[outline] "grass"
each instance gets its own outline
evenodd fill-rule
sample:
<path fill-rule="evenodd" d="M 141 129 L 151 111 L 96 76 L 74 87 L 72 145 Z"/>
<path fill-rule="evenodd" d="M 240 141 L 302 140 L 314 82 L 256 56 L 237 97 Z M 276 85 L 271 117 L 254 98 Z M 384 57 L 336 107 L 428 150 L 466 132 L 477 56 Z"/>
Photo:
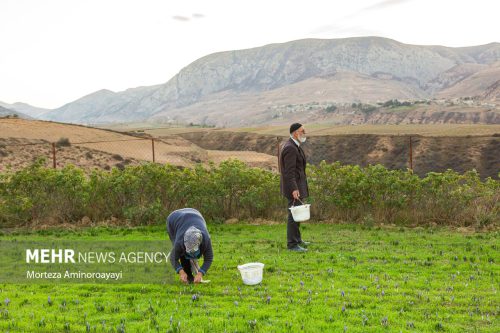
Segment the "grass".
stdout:
<path fill-rule="evenodd" d="M 0 284 L 0 331 L 16 332 L 249 332 L 344 332 L 499 332 L 500 326 L 497 318 L 500 305 L 498 293 L 499 273 L 498 233 L 478 233 L 466 234 L 446 229 L 415 229 L 366 227 L 354 225 L 302 224 L 303 238 L 314 242 L 307 254 L 289 253 L 284 246 L 286 225 L 213 225 L 209 226 L 216 258 L 206 278 L 211 280 L 211 284 L 192 286 L 178 284 L 166 285 L 67 284 L 63 285 L 17 284 Z M 58 231 L 22 232 L 0 236 L 0 241 L 10 239 L 36 240 L 53 238 L 72 239 L 127 240 L 166 239 L 164 227 L 142 227 L 134 229 L 91 228 L 74 231 L 62 230 Z M 265 263 L 263 284 L 255 286 L 243 286 L 236 265 L 253 261 Z"/>
<path fill-rule="evenodd" d="M 324 135 L 340 135 L 363 134 L 388 135 L 407 135 L 438 136 L 490 136 L 500 132 L 500 125 L 472 124 L 434 124 L 422 125 L 412 124 L 390 125 L 341 125 L 319 124 L 304 124 L 309 136 Z M 260 134 L 277 135 L 285 136 L 288 132 L 288 126 L 269 126 L 267 127 L 261 127 L 234 129 L 228 129 L 239 132 L 252 132 Z"/>
<path fill-rule="evenodd" d="M 334 125 L 326 123 L 320 124 L 305 124 L 309 136 L 324 135 L 339 135 L 362 134 L 389 135 L 409 135 L 436 136 L 490 136 L 496 134 L 500 134 L 500 125 L 494 124 L 428 124 L 424 125 L 412 124 L 390 125 Z M 190 127 L 172 127 L 146 128 L 138 125 L 137 128 L 130 124 L 130 127 L 115 128 L 118 130 L 140 130 L 155 137 L 159 137 L 167 135 L 173 135 L 192 132 L 217 131 L 248 132 L 259 134 L 281 136 L 288 136 L 288 130 L 289 126 L 270 126 L 256 127 L 234 128 L 213 129 Z"/>

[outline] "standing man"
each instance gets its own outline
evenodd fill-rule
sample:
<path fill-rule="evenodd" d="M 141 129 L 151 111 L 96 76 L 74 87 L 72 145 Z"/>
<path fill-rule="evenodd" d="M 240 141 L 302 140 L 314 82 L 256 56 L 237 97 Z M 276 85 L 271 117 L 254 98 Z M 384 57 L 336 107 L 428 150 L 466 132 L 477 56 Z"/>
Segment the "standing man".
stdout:
<path fill-rule="evenodd" d="M 309 196 L 308 187 L 305 170 L 306 168 L 306 158 L 301 146 L 306 140 L 305 129 L 300 123 L 295 123 L 290 126 L 290 139 L 283 145 L 280 156 L 280 180 L 281 194 L 288 199 L 288 207 L 301 204 L 300 201 Z M 288 208 L 287 239 L 287 248 L 292 251 L 301 252 L 307 252 L 306 246 L 310 243 L 302 241 L 300 230 L 300 223 L 294 221 L 291 211 Z"/>
<path fill-rule="evenodd" d="M 171 264 L 175 270 L 179 275 L 180 280 L 184 283 L 200 283 L 210 267 L 213 260 L 213 253 L 210 236 L 207 229 L 205 221 L 200 212 L 192 208 L 185 208 L 173 211 L 167 218 L 167 228 L 170 239 L 172 243 L 172 249 L 170 255 Z M 200 269 L 197 261 L 202 255 L 204 258 L 204 262 Z M 195 274 L 191 271 L 194 267 Z"/>

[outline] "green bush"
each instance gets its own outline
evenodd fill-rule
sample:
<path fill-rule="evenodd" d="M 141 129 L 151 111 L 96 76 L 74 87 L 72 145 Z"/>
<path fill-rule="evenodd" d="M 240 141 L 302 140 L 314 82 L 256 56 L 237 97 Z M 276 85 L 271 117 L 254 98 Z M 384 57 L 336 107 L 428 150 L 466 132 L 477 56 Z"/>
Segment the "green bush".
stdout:
<path fill-rule="evenodd" d="M 62 137 L 56 142 L 56 146 L 59 147 L 67 147 L 71 146 L 70 140 L 67 138 Z"/>
<path fill-rule="evenodd" d="M 330 106 L 326 107 L 325 112 L 330 113 L 335 112 L 337 109 L 338 108 L 334 105 L 328 105 Z"/>
<path fill-rule="evenodd" d="M 262 169 L 252 168 L 237 160 L 228 160 L 219 165 L 197 166 L 193 168 L 179 168 L 174 166 L 149 163 L 109 171 L 95 170 L 88 174 L 72 166 L 61 169 L 45 168 L 42 160 L 22 170 L 0 173 L 0 225 L 6 226 L 30 223 L 77 222 L 87 215 L 94 222 L 115 218 L 121 221 L 139 225 L 164 223 L 166 217 L 172 210 L 184 207 L 192 207 L 200 210 L 208 220 L 267 218 L 284 221 L 286 217 L 286 200 L 279 194 L 279 175 Z M 323 162 L 316 166 L 309 166 L 307 170 L 311 197 L 307 200 L 312 203 L 312 215 L 314 219 L 365 223 L 428 224 L 442 224 L 462 226 L 497 226 L 499 222 L 500 204 L 500 182 L 492 179 L 481 180 L 477 172 L 471 170 L 462 175 L 450 170 L 443 173 L 429 173 L 424 179 L 406 170 L 389 170 L 379 164 L 366 167 Z"/>
<path fill-rule="evenodd" d="M 88 209 L 86 213 L 92 220 L 105 220 L 114 217 L 120 219 L 130 219 L 133 223 L 149 224 L 160 220 L 166 216 L 168 211 L 176 208 L 181 207 L 185 190 L 181 188 L 183 184 L 183 172 L 172 165 L 162 165 L 149 163 L 140 165 L 126 167 L 123 171 L 113 167 L 111 172 L 96 170 L 92 172 L 88 179 L 90 192 Z M 151 220 L 145 221 L 147 215 Z M 152 204 L 156 208 L 149 208 Z"/>
<path fill-rule="evenodd" d="M 362 221 L 367 216 L 379 223 L 430 224 L 443 224 L 460 226 L 476 225 L 484 226 L 499 223 L 500 203 L 500 183 L 490 178 L 483 182 L 475 170 L 460 174 L 450 170 L 443 173 L 430 173 L 422 179 L 410 171 L 396 170 L 389 170 L 380 165 L 374 165 L 363 168 L 356 166 L 343 166 L 339 163 L 329 164 L 323 162 L 318 166 L 309 167 L 310 186 L 316 214 L 320 219 L 331 219 L 347 221 Z"/>
<path fill-rule="evenodd" d="M 39 160 L 31 166 L 17 172 L 0 174 L 0 223 L 5 224 L 22 224 L 30 221 L 59 222 L 73 221 L 81 217 L 87 208 L 89 191 L 87 178 L 82 170 L 70 165 L 60 170 L 53 169 L 44 167 L 44 160 Z"/>
<path fill-rule="evenodd" d="M 358 103 L 352 103 L 351 107 L 357 109 L 359 109 L 361 112 L 369 114 L 375 111 L 377 111 L 378 108 L 376 106 L 368 104 Z"/>
<path fill-rule="evenodd" d="M 396 99 L 392 99 L 387 101 L 382 104 L 383 107 L 387 107 L 394 108 L 402 106 L 412 106 L 413 104 L 413 103 L 408 101 L 400 102 L 400 101 Z M 415 104 L 417 103 L 419 102 L 415 102 Z"/>

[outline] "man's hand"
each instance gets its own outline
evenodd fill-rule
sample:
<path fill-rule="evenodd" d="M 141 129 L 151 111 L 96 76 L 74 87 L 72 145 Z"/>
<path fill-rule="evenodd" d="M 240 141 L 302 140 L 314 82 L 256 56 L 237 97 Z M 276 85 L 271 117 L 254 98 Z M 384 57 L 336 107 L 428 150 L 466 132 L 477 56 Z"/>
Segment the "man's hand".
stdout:
<path fill-rule="evenodd" d="M 194 283 L 197 284 L 201 282 L 202 280 L 203 274 L 200 272 L 198 272 L 196 276 L 194 278 Z"/>
<path fill-rule="evenodd" d="M 292 192 L 292 196 L 295 200 L 299 200 L 300 195 L 299 190 L 295 190 Z"/>
<path fill-rule="evenodd" d="M 188 283 L 188 279 L 187 275 L 183 269 L 182 268 L 179 272 L 179 277 L 182 282 L 186 284 Z"/>

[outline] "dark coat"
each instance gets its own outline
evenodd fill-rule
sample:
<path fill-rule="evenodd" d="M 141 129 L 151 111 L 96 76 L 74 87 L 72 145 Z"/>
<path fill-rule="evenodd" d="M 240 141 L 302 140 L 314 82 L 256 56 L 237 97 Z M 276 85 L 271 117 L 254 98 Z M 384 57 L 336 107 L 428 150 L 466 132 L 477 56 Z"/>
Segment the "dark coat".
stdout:
<path fill-rule="evenodd" d="M 212 263 L 213 259 L 213 253 L 211 241 L 206 225 L 206 223 L 202 216 L 197 210 L 190 208 L 184 208 L 172 212 L 167 218 L 167 230 L 172 244 L 172 248 L 170 256 L 170 261 L 176 272 L 179 272 L 182 267 L 180 260 L 181 256 L 186 257 L 186 249 L 184 243 L 184 235 L 187 229 L 192 226 L 198 228 L 202 234 L 202 241 L 200 245 L 200 253 L 204 258 L 204 262 L 199 271 L 205 275 Z"/>
<path fill-rule="evenodd" d="M 306 158 L 302 149 L 290 138 L 282 147 L 280 155 L 280 180 L 281 194 L 289 199 L 293 199 L 292 192 L 295 190 L 299 190 L 301 200 L 309 196 L 308 185 L 305 171 L 306 169 Z"/>

